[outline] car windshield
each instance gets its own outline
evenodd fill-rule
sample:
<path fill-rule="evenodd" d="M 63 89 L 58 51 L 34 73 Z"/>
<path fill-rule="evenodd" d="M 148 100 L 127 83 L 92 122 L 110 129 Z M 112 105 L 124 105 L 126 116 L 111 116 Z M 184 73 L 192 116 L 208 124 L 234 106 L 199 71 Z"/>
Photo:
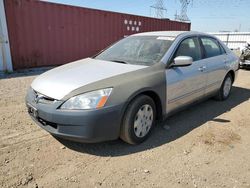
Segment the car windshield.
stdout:
<path fill-rule="evenodd" d="M 119 63 L 142 65 L 150 66 L 156 63 L 158 63 L 168 50 L 173 42 L 173 40 L 176 38 L 172 37 L 168 37 L 148 36 L 133 36 L 126 38 L 116 43 L 95 57 L 96 59 L 116 62 Z"/>

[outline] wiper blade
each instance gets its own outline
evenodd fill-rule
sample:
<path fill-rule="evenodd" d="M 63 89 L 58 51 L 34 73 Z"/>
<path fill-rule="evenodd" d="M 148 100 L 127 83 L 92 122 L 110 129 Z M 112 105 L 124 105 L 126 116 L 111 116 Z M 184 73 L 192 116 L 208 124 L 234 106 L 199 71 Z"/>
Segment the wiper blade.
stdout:
<path fill-rule="evenodd" d="M 128 64 L 127 62 L 120 60 L 110 60 L 110 61 L 119 63 Z"/>

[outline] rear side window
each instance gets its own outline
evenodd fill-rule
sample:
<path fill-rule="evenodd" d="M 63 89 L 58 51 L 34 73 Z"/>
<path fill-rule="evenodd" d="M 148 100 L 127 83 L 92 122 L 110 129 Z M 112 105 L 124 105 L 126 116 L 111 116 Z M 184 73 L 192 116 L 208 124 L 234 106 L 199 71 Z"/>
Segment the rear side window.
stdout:
<path fill-rule="evenodd" d="M 199 43 L 198 38 L 194 37 L 196 38 L 189 38 L 182 41 L 177 50 L 175 54 L 174 58 L 180 56 L 189 56 L 193 58 L 193 61 L 197 61 L 201 59 L 201 52 Z"/>
<path fill-rule="evenodd" d="M 213 39 L 209 38 L 201 38 L 201 40 L 205 50 L 206 56 L 208 58 L 221 55 L 222 54 L 222 50 L 220 46 L 219 46 L 217 41 Z"/>

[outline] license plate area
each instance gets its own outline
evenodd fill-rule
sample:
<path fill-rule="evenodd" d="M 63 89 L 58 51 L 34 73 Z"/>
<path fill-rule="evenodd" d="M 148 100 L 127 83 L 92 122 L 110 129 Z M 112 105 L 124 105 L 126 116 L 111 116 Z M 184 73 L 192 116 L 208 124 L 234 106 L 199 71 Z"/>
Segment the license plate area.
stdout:
<path fill-rule="evenodd" d="M 38 113 L 37 109 L 29 104 L 27 105 L 28 107 L 28 113 L 32 116 L 36 118 L 38 117 Z"/>

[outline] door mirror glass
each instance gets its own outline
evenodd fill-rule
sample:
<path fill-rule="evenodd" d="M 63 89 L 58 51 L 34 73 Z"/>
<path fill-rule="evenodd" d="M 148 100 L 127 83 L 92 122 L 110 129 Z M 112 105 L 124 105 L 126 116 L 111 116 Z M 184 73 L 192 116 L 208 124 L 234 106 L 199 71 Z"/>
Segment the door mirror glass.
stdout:
<path fill-rule="evenodd" d="M 188 56 L 179 56 L 174 59 L 174 63 L 171 65 L 174 67 L 188 66 L 192 64 L 193 62 L 193 58 Z"/>

